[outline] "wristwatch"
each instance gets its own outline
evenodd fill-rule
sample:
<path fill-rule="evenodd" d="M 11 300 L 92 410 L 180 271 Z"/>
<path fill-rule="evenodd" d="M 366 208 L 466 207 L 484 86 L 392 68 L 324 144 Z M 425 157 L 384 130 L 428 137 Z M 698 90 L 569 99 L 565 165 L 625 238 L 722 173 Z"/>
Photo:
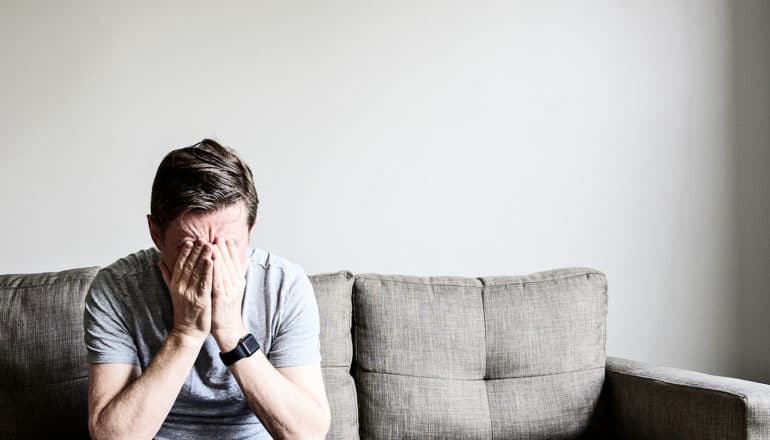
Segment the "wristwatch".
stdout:
<path fill-rule="evenodd" d="M 226 353 L 219 352 L 219 355 L 224 364 L 228 366 L 237 361 L 243 358 L 249 357 L 260 349 L 260 346 L 254 335 L 250 333 L 240 339 L 236 347 L 232 350 Z"/>

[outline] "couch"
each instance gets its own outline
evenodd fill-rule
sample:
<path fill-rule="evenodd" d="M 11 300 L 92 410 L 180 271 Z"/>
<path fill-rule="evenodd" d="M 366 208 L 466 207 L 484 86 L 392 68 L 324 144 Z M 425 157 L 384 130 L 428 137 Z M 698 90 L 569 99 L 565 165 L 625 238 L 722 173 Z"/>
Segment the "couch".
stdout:
<path fill-rule="evenodd" d="M 569 267 L 516 276 L 413 276 L 342 271 L 309 275 L 318 301 L 321 324 L 322 369 L 333 419 L 327 439 L 409 439 L 413 438 L 472 439 L 620 438 L 625 439 L 770 439 L 770 385 L 665 367 L 605 355 L 608 280 L 603 272 L 589 267 Z M 46 273 L 0 275 L 0 438 L 87 438 L 87 369 L 82 324 L 84 297 L 99 267 L 86 267 Z"/>

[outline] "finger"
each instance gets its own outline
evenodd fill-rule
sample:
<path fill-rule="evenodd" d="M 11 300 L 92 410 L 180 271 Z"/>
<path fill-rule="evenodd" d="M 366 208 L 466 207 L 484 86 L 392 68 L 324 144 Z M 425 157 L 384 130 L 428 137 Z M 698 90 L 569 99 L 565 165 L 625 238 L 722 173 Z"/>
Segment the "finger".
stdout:
<path fill-rule="evenodd" d="M 191 286 L 195 286 L 196 288 L 200 288 L 199 284 L 203 278 L 205 274 L 205 270 L 202 265 L 206 258 L 210 257 L 211 250 L 211 246 L 207 243 L 203 243 L 201 246 L 201 250 L 198 255 L 198 258 L 195 260 L 193 269 L 191 270 L 189 278 L 189 283 L 185 287 Z"/>
<path fill-rule="evenodd" d="M 184 267 L 186 262 L 190 255 L 194 247 L 192 241 L 186 240 L 183 244 L 175 262 L 175 269 L 172 275 L 176 277 L 171 279 L 173 281 L 178 281 L 183 272 Z"/>
<path fill-rule="evenodd" d="M 222 257 L 219 248 L 215 246 L 214 256 L 215 254 L 214 262 L 213 293 L 217 295 L 222 294 L 226 292 L 226 288 L 224 276 L 226 275 Z"/>
<path fill-rule="evenodd" d="M 225 251 L 228 255 L 228 260 L 231 264 L 231 268 L 229 280 L 231 289 L 238 285 L 238 278 L 243 275 L 239 270 L 239 265 L 237 262 L 237 250 L 234 250 L 233 247 L 235 242 L 233 240 L 229 240 L 225 242 Z"/>
<path fill-rule="evenodd" d="M 179 269 L 180 274 L 178 282 L 183 284 L 184 289 L 193 283 L 192 277 L 193 279 L 198 259 L 204 248 L 205 243 L 203 243 L 200 239 L 196 239 L 195 243 L 186 260 L 182 264 L 180 270 Z M 198 275 L 196 278 L 200 278 Z"/>
<path fill-rule="evenodd" d="M 227 247 L 225 240 L 221 237 L 217 237 L 217 243 L 219 246 L 219 254 L 222 260 L 222 266 L 225 270 L 224 276 L 221 278 L 224 278 L 225 289 L 229 292 L 230 286 L 232 286 L 235 276 L 235 268 L 233 265 L 232 259 L 230 257 L 230 251 Z"/>
<path fill-rule="evenodd" d="M 204 297 L 209 296 L 211 293 L 212 288 L 213 272 L 213 262 L 208 254 L 206 257 L 202 259 L 203 263 L 203 271 L 204 275 L 200 282 L 199 294 Z"/>
<path fill-rule="evenodd" d="M 229 270 L 226 265 L 226 261 L 223 255 L 222 247 L 220 247 L 217 252 L 218 260 L 219 263 L 218 266 L 220 285 L 220 292 L 223 294 L 228 294 L 230 291 L 230 285 L 231 285 L 229 277 L 230 275 Z"/>
<path fill-rule="evenodd" d="M 224 265 L 229 272 L 233 270 L 232 262 L 230 258 L 230 253 L 227 247 L 225 240 L 220 236 L 216 238 L 215 243 L 219 248 L 219 255 L 221 256 Z"/>
<path fill-rule="evenodd" d="M 240 248 L 236 244 L 234 240 L 227 240 L 227 246 L 234 269 L 240 277 L 243 273 L 240 255 Z"/>

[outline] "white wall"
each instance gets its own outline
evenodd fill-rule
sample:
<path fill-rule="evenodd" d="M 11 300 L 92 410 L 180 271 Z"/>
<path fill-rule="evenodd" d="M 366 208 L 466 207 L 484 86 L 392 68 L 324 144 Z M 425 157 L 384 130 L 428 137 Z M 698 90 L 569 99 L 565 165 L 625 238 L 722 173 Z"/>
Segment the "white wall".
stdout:
<path fill-rule="evenodd" d="M 750 93 L 739 94 L 738 73 L 751 76 L 768 67 L 752 55 L 768 51 L 768 31 L 738 32 L 744 21 L 767 23 L 767 3 L 745 1 L 738 14 L 727 0 L 639 1 L 292 2 L 192 3 L 145 2 L 3 3 L 0 7 L 0 106 L 4 250 L 0 254 L 0 272 L 38 272 L 109 263 L 130 252 L 152 245 L 145 222 L 154 170 L 166 152 L 211 136 L 239 150 L 255 171 L 261 218 L 252 243 L 303 264 L 309 273 L 336 271 L 472 276 L 525 273 L 567 266 L 591 266 L 605 271 L 609 282 L 608 354 L 708 372 L 770 380 L 770 347 L 747 334 L 769 334 L 767 323 L 743 319 L 754 309 L 770 306 L 758 290 L 767 287 L 767 270 L 740 268 L 747 256 L 768 262 L 767 222 L 745 220 L 736 208 L 767 197 L 767 162 L 753 162 L 752 153 L 767 159 L 768 131 L 756 120 L 768 109 Z M 736 130 L 741 113 L 755 121 L 745 138 Z M 767 94 L 767 77 L 754 77 L 753 87 Z"/>

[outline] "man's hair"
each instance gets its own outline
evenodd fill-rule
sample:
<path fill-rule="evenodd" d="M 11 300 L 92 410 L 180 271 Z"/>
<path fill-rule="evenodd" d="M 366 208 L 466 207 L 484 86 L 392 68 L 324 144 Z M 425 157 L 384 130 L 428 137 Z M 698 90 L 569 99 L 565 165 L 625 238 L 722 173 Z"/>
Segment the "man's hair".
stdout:
<path fill-rule="evenodd" d="M 173 150 L 166 155 L 159 165 L 153 182 L 151 196 L 151 216 L 159 227 L 162 240 L 169 225 L 189 211 L 212 212 L 243 200 L 247 206 L 248 214 L 247 224 L 250 230 L 256 219 L 259 200 L 253 181 L 252 171 L 233 149 L 223 146 L 211 139 L 204 139 L 194 145 Z"/>

